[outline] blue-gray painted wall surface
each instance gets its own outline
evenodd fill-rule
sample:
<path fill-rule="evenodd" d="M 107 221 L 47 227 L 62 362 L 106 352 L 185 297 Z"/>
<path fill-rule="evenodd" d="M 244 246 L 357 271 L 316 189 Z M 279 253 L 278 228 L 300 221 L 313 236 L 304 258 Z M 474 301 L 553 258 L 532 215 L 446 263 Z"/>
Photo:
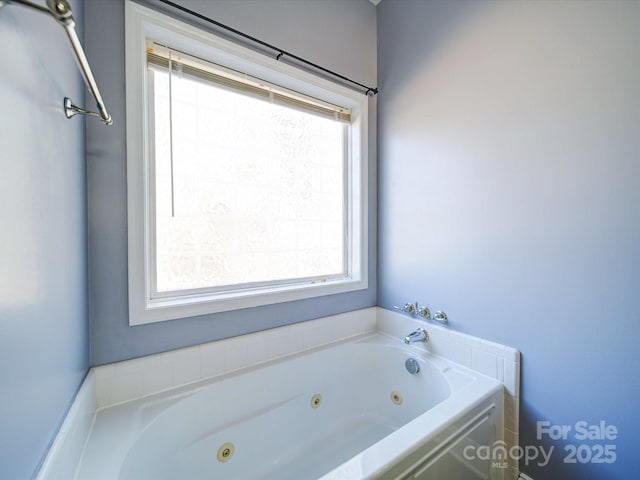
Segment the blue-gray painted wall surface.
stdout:
<path fill-rule="evenodd" d="M 640 333 L 640 91 L 640 2 L 412 1 L 384 0 L 378 8 L 379 84 L 379 304 L 386 308 L 414 299 L 449 313 L 451 328 L 513 346 L 522 351 L 522 375 L 520 433 L 521 446 L 555 447 L 549 465 L 521 461 L 522 470 L 537 480 L 638 478 L 637 448 L 640 443 L 640 357 L 637 344 Z M 566 445 L 587 445 L 581 457 L 586 459 L 595 444 L 615 446 L 615 463 L 566 464 Z M 576 421 L 613 424 L 620 430 L 616 440 L 582 441 L 574 437 Z M 539 420 L 573 427 L 565 441 L 537 440 L 536 424 Z"/>
<path fill-rule="evenodd" d="M 96 365 L 192 345 L 374 305 L 376 301 L 376 198 L 375 151 L 376 101 L 370 100 L 370 209 L 369 288 L 358 292 L 255 308 L 132 327 L 128 326 L 126 162 L 125 86 L 124 57 L 124 0 L 86 0 L 86 51 L 115 124 L 105 131 L 100 124 L 88 123 L 87 130 L 90 286 L 91 364 Z M 374 84 L 376 80 L 376 8 L 366 0 L 289 1 L 277 0 L 182 0 L 180 4 L 365 84 Z M 141 2 L 183 19 L 177 11 L 153 1 Z"/>
<path fill-rule="evenodd" d="M 51 18 L 18 5 L 7 5 L 0 10 L 0 146 L 0 369 L 0 479 L 21 480 L 32 477 L 55 434 L 88 368 L 89 360 L 87 292 L 86 209 L 84 118 L 65 119 L 62 107 L 63 97 L 67 96 L 84 106 L 84 85 L 62 30 Z M 71 1 L 79 31 L 82 36 L 83 11 L 81 2 Z"/>

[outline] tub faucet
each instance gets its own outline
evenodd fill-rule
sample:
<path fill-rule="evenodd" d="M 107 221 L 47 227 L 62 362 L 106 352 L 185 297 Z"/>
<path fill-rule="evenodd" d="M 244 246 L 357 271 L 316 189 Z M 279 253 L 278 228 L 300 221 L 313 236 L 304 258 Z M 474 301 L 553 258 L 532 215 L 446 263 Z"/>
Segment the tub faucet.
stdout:
<path fill-rule="evenodd" d="M 418 328 L 405 337 L 404 342 L 407 344 L 418 342 L 426 342 L 429 340 L 429 336 L 428 332 L 424 329 Z"/>

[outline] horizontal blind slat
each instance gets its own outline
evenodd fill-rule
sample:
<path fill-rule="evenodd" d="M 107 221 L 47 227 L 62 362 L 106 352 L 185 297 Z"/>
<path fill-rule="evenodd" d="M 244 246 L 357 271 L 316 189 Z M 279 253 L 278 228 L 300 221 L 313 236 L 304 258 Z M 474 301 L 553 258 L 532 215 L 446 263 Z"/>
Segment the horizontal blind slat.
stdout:
<path fill-rule="evenodd" d="M 221 71 L 217 73 L 214 66 L 197 65 L 197 61 L 185 61 L 184 55 L 181 51 L 176 59 L 171 56 L 171 63 L 173 71 L 179 70 L 184 75 L 245 95 L 270 101 L 276 104 L 350 124 L 352 120 L 351 110 L 343 107 L 333 107 L 328 104 L 322 104 L 297 92 L 289 91 L 283 87 L 276 89 L 268 86 L 241 80 Z M 169 56 L 171 50 L 164 50 L 155 46 L 147 48 L 147 62 L 149 66 L 153 66 L 168 70 L 170 61 Z"/>

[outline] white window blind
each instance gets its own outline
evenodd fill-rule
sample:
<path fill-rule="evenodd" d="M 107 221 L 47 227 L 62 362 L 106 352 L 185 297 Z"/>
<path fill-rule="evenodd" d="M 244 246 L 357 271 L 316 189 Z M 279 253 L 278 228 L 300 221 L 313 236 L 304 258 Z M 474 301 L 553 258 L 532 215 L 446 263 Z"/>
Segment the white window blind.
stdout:
<path fill-rule="evenodd" d="M 215 64 L 161 44 L 148 40 L 147 47 L 147 62 L 151 66 L 169 71 L 174 72 L 207 82 L 214 83 L 223 88 L 227 88 L 242 94 L 263 99 L 272 103 L 292 108 L 313 114 L 351 124 L 352 116 L 351 109 L 328 103 L 301 93 L 272 84 L 262 79 Z"/>

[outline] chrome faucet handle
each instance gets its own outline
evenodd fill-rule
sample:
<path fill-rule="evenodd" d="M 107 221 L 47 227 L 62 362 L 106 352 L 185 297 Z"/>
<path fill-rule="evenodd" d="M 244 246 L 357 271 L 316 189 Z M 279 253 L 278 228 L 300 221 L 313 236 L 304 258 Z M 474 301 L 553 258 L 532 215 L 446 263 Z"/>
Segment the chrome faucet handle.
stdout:
<path fill-rule="evenodd" d="M 429 308 L 426 306 L 422 306 L 417 309 L 416 315 L 417 315 L 427 320 L 431 317 L 431 313 Z"/>
<path fill-rule="evenodd" d="M 433 316 L 433 320 L 438 322 L 442 324 L 446 324 L 448 322 L 448 318 L 447 314 L 443 311 L 441 310 L 437 310 Z"/>
<path fill-rule="evenodd" d="M 393 306 L 393 308 L 402 312 L 410 314 L 415 314 L 416 311 L 417 301 L 415 305 L 411 303 L 406 303 L 403 307 Z"/>

